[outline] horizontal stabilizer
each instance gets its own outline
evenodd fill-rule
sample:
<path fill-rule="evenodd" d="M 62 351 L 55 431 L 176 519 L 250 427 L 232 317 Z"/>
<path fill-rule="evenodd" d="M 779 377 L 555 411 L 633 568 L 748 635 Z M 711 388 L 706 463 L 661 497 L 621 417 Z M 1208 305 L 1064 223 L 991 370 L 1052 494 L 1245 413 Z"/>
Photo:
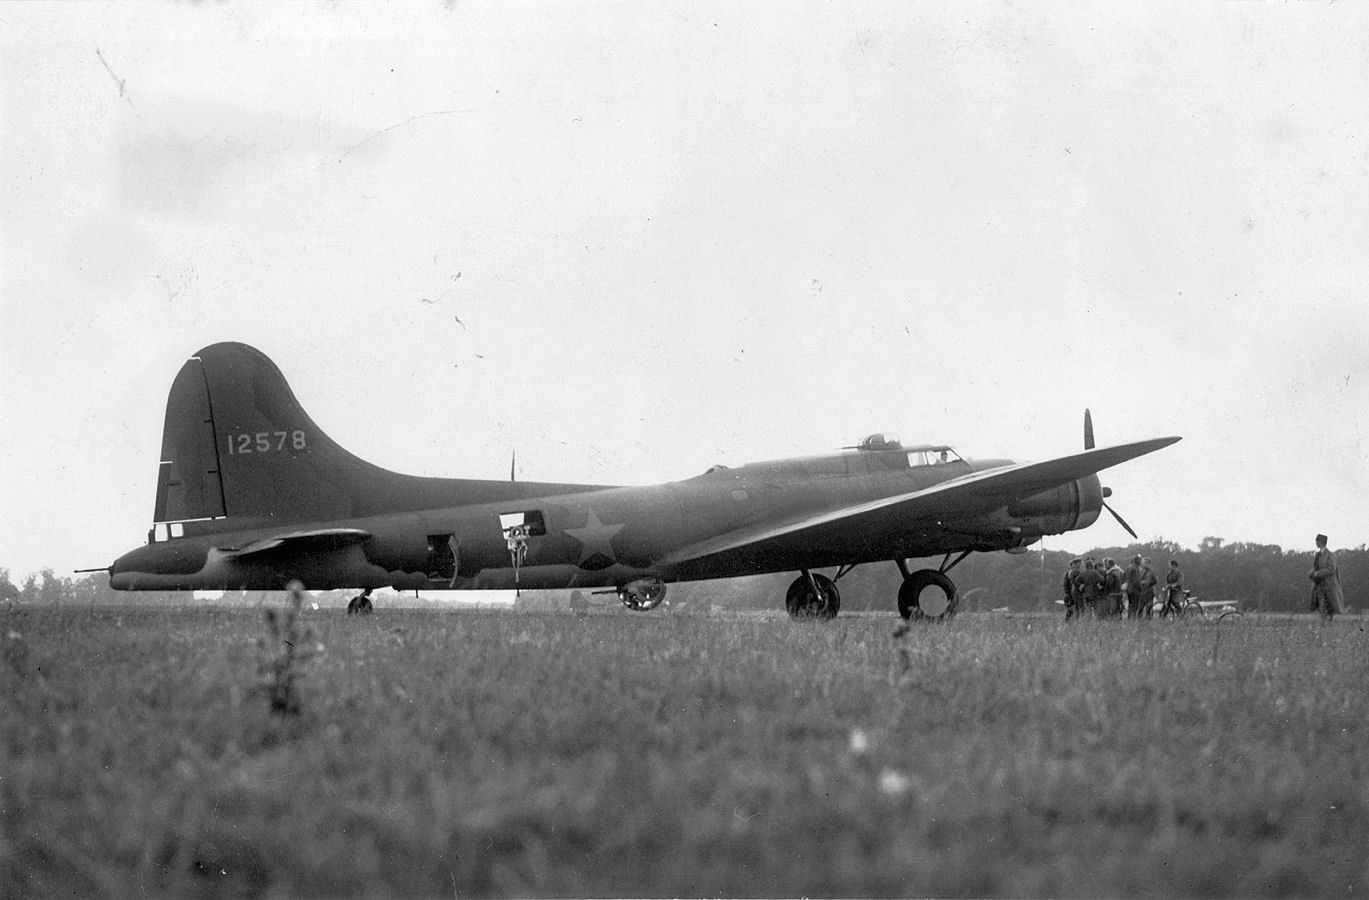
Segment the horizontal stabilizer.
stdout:
<path fill-rule="evenodd" d="M 364 541 L 372 536 L 368 531 L 352 528 L 328 528 L 278 535 L 254 541 L 239 548 L 223 548 L 226 558 L 237 558 L 277 550 L 288 552 L 315 552 L 343 547 Z"/>
<path fill-rule="evenodd" d="M 905 523 L 990 512 L 1014 502 L 1057 487 L 1178 442 L 1180 437 L 1166 437 L 1089 450 L 1043 462 L 1013 464 L 963 475 L 917 491 L 830 510 L 799 515 L 780 522 L 771 521 L 744 528 L 686 547 L 657 562 L 663 565 L 672 565 L 732 551 L 840 523 L 843 528 L 854 528 L 895 517 Z"/>

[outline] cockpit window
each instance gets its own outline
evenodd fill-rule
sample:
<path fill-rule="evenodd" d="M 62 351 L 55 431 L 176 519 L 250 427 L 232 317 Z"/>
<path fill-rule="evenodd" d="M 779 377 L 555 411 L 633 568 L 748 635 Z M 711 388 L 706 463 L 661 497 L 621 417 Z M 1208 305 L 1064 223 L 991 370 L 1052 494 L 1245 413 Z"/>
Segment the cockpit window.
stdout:
<path fill-rule="evenodd" d="M 910 467 L 946 465 L 951 463 L 964 461 L 951 447 L 929 447 L 910 451 L 908 455 Z"/>
<path fill-rule="evenodd" d="M 710 467 L 704 474 L 713 474 L 729 470 L 730 467 L 721 464 L 717 464 Z"/>

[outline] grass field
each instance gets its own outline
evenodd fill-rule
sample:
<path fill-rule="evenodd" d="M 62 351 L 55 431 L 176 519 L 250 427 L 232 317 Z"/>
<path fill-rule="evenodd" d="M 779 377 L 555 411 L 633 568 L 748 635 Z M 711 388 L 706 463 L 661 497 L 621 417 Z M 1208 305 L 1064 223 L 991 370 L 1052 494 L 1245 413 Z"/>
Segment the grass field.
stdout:
<path fill-rule="evenodd" d="M 111 895 L 695 896 L 704 895 L 1120 896 L 1369 895 L 1369 638 L 1357 617 L 1319 628 L 1312 619 L 1065 624 L 1054 618 L 971 615 L 895 638 L 893 613 L 804 626 L 777 615 L 385 611 L 350 621 L 338 611 L 306 612 L 296 646 L 324 648 L 295 672 L 299 715 L 274 714 L 261 687 L 263 665 L 279 656 L 259 609 L 169 609 L 15 609 L 0 612 L 0 896 Z"/>

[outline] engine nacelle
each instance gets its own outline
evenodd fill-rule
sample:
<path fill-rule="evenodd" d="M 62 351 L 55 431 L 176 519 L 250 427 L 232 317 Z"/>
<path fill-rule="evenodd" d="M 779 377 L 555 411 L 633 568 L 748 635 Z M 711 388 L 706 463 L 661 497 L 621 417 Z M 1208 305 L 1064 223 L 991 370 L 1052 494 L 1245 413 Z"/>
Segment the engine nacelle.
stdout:
<path fill-rule="evenodd" d="M 1007 508 L 1008 514 L 1014 518 L 1033 520 L 1029 529 L 1041 534 L 1058 534 L 1087 527 L 1096 521 L 1102 508 L 1103 492 L 1097 475 L 1091 475 L 1056 488 L 1039 493 L 1010 504 Z"/>
<path fill-rule="evenodd" d="M 618 587 L 617 591 L 619 599 L 627 609 L 635 611 L 649 611 L 660 605 L 666 595 L 666 585 L 659 577 L 643 577 L 628 582 Z"/>

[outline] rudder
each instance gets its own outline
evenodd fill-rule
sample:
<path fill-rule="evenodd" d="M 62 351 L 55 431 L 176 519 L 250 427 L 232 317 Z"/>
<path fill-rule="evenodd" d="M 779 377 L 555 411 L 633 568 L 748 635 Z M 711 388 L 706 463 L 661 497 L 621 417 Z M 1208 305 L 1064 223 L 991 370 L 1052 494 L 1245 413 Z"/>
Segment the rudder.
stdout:
<path fill-rule="evenodd" d="M 168 399 L 162 441 L 154 516 L 155 523 L 226 517 L 222 483 L 208 393 L 203 371 L 198 357 L 193 357 L 185 362 L 173 383 Z"/>

